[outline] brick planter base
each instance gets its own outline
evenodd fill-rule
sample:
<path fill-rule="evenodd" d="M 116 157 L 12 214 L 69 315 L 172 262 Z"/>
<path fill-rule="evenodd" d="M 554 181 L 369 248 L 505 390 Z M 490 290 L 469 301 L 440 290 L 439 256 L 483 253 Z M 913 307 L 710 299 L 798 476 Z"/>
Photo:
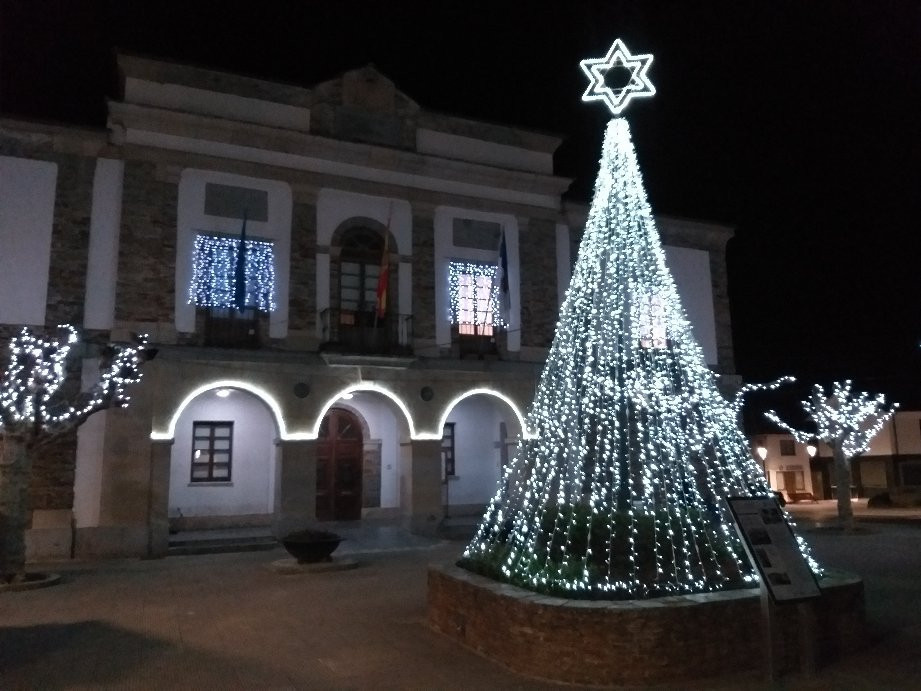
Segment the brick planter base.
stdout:
<path fill-rule="evenodd" d="M 709 677 L 763 674 L 767 669 L 759 589 L 729 591 L 722 593 L 669 597 L 640 601 L 577 601 L 545 596 L 494 581 L 452 565 L 430 567 L 428 575 L 428 621 L 433 628 L 519 673 L 560 682 L 603 685 L 647 685 L 695 680 Z M 800 669 L 809 663 L 807 650 L 813 650 L 815 663 L 820 666 L 863 645 L 865 614 L 862 581 L 853 575 L 838 573 L 821 580 L 822 598 L 807 603 L 771 606 L 775 674 Z"/>

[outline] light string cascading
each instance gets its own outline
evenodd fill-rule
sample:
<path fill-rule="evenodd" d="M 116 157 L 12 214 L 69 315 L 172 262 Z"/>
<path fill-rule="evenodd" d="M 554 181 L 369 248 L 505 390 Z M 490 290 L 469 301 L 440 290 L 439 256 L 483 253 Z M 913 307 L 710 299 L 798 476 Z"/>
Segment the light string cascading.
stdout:
<path fill-rule="evenodd" d="M 607 126 L 598 178 L 575 268 L 527 423 L 534 437 L 522 441 L 459 564 L 470 570 L 536 591 L 573 598 L 634 599 L 753 586 L 758 580 L 735 530 L 725 499 L 730 496 L 771 496 L 771 491 L 738 423 L 734 407 L 719 392 L 679 300 L 647 199 L 627 121 L 614 117 Z"/>
<path fill-rule="evenodd" d="M 89 391 L 81 392 L 73 402 L 63 401 L 59 395 L 59 390 L 66 377 L 65 362 L 73 345 L 78 341 L 76 329 L 69 325 L 58 326 L 64 335 L 58 339 L 36 336 L 26 327 L 9 343 L 9 363 L 4 375 L 0 392 L 0 429 L 3 433 L 31 437 L 72 427 L 96 411 L 113 406 L 127 407 L 130 398 L 126 392 L 127 387 L 140 381 L 142 375 L 140 368 L 146 357 L 147 336 L 139 336 L 135 344 L 110 344 L 103 352 L 99 379 Z"/>
<path fill-rule="evenodd" d="M 235 269 L 240 239 L 226 236 L 198 234 L 195 240 L 193 255 L 193 275 L 189 293 L 189 302 L 202 307 L 233 308 L 237 306 L 235 302 Z M 246 285 L 245 305 L 263 311 L 272 311 L 276 310 L 274 255 L 273 243 L 269 241 L 246 239 L 245 266 Z"/>
<path fill-rule="evenodd" d="M 885 395 L 879 394 L 873 397 L 864 392 L 852 394 L 853 381 L 834 382 L 831 392 L 826 393 L 821 385 L 815 385 L 811 397 L 801 402 L 802 409 L 816 427 L 815 432 L 797 430 L 782 420 L 774 410 L 765 413 L 766 417 L 793 436 L 800 443 L 807 444 L 816 439 L 831 444 L 839 445 L 846 459 L 869 451 L 871 441 L 898 409 L 898 402 L 887 409 Z"/>
<path fill-rule="evenodd" d="M 498 266 L 477 262 L 453 260 L 448 263 L 449 281 L 449 319 L 453 324 L 472 323 L 462 317 L 465 312 L 474 314 L 475 324 L 499 327 L 505 326 L 499 307 L 499 289 L 495 279 Z M 463 304 L 464 300 L 470 300 L 472 309 L 464 309 Z M 464 290 L 464 280 L 469 276 L 470 284 Z M 485 309 L 477 309 L 485 304 Z"/>

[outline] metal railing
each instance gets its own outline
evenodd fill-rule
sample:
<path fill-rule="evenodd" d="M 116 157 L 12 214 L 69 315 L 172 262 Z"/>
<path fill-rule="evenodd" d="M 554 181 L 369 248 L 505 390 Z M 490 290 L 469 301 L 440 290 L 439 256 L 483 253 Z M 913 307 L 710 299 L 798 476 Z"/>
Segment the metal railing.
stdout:
<path fill-rule="evenodd" d="M 374 311 L 361 311 L 327 308 L 320 313 L 322 332 L 320 350 L 349 354 L 404 356 L 412 356 L 412 315 L 387 314 L 384 318 L 377 318 Z"/>

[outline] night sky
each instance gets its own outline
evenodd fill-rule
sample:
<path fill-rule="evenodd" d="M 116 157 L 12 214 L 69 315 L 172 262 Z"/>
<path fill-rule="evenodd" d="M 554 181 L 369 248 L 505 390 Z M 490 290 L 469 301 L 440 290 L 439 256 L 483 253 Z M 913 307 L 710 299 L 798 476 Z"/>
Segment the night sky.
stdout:
<path fill-rule="evenodd" d="M 603 56 L 617 36 L 635 53 L 655 54 L 649 76 L 659 92 L 654 98 L 635 100 L 627 110 L 650 201 L 656 213 L 724 223 L 737 229 L 728 250 L 737 370 L 752 382 L 792 373 L 807 385 L 848 377 L 872 393 L 883 392 L 909 406 L 921 406 L 921 295 L 919 291 L 921 196 L 921 1 L 737 0 L 733 2 L 578 0 L 563 2 L 327 1 L 272 2 L 0 0 L 0 111 L 7 115 L 104 127 L 106 97 L 116 96 L 115 49 L 308 86 L 371 62 L 425 109 L 542 130 L 565 138 L 556 158 L 557 173 L 575 179 L 569 195 L 587 202 L 594 181 L 607 109 L 579 101 L 587 83 L 578 60 Z"/>

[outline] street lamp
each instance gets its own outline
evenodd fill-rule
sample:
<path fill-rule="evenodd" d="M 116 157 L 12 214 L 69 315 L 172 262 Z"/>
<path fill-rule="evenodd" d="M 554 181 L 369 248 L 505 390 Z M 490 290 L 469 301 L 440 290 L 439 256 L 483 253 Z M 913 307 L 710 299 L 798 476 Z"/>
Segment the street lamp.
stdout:
<path fill-rule="evenodd" d="M 806 446 L 806 450 L 808 455 L 810 459 L 814 458 L 817 452 L 817 446 L 811 443 Z"/>
<path fill-rule="evenodd" d="M 768 454 L 768 449 L 764 446 L 759 446 L 755 449 L 757 454 L 761 460 L 762 464 L 762 468 L 766 478 L 768 477 L 765 460 Z"/>

